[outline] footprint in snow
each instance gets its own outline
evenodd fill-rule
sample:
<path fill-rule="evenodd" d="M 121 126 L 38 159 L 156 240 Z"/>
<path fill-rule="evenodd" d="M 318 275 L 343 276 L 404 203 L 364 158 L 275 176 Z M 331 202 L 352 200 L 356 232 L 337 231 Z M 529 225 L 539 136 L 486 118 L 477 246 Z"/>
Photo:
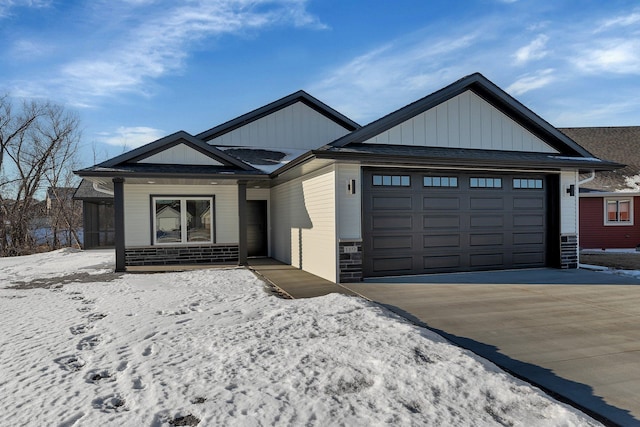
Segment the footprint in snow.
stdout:
<path fill-rule="evenodd" d="M 102 341 L 102 337 L 100 335 L 96 334 L 95 335 L 91 335 L 81 339 L 77 346 L 78 351 L 79 350 L 87 350 L 91 349 L 95 347 Z"/>
<path fill-rule="evenodd" d="M 84 312 L 88 312 L 94 310 L 91 307 L 87 306 L 81 306 L 76 309 L 77 311 L 82 313 Z"/>
<path fill-rule="evenodd" d="M 88 383 L 91 383 L 96 384 L 101 381 L 106 379 L 110 379 L 115 380 L 112 375 L 108 370 L 96 370 L 94 369 L 87 374 L 86 378 Z"/>
<path fill-rule="evenodd" d="M 58 364 L 62 370 L 72 372 L 76 372 L 80 370 L 85 366 L 86 362 L 80 357 L 76 355 L 67 355 L 53 360 Z"/>
<path fill-rule="evenodd" d="M 133 380 L 133 389 L 138 390 L 142 390 L 142 389 L 146 388 L 146 384 L 143 382 L 141 377 L 138 377 Z"/>
<path fill-rule="evenodd" d="M 107 413 L 114 413 L 121 412 L 130 410 L 126 406 L 125 400 L 118 394 L 114 394 L 103 397 L 99 397 L 93 400 L 92 403 L 93 407 Z"/>
<path fill-rule="evenodd" d="M 154 351 L 154 346 L 152 345 L 148 346 L 147 346 L 143 352 L 142 355 L 146 357 L 152 355 Z"/>
<path fill-rule="evenodd" d="M 76 335 L 84 334 L 94 327 L 93 326 L 88 324 L 82 324 L 74 326 L 73 326 L 69 328 L 71 333 L 71 334 Z"/>
<path fill-rule="evenodd" d="M 102 313 L 92 313 L 87 316 L 88 321 L 93 322 L 103 319 L 103 318 L 107 317 L 107 315 Z"/>

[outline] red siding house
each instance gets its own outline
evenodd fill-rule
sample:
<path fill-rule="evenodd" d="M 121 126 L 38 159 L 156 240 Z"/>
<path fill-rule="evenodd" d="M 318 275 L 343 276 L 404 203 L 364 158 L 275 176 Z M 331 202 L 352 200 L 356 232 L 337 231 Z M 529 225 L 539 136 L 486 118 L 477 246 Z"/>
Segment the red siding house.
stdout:
<path fill-rule="evenodd" d="M 640 244 L 640 126 L 630 126 L 626 127 L 600 127 L 559 129 L 564 133 L 597 157 L 627 165 L 623 168 L 613 171 L 596 172 L 595 178 L 584 176 L 579 193 L 579 247 L 583 249 L 624 249 L 637 248 Z"/>

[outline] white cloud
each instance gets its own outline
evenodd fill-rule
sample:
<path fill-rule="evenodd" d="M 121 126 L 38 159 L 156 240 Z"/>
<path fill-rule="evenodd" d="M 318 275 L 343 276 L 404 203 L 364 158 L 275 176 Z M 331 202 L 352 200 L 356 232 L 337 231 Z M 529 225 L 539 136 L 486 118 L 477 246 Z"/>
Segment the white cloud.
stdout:
<path fill-rule="evenodd" d="M 136 148 L 159 139 L 166 136 L 164 131 L 162 130 L 149 127 L 140 126 L 138 127 L 118 127 L 115 131 L 107 133 L 105 132 L 99 134 L 97 140 L 100 142 L 115 146 L 120 146 L 125 147 L 128 149 Z"/>
<path fill-rule="evenodd" d="M 148 92 L 149 81 L 179 70 L 184 66 L 190 50 L 195 44 L 204 40 L 230 34 L 240 34 L 247 31 L 255 31 L 279 25 L 292 25 L 298 27 L 324 28 L 317 18 L 306 11 L 306 0 L 201 0 L 177 3 L 166 1 L 152 2 L 144 0 L 128 0 L 122 9 L 106 4 L 99 6 L 105 9 L 103 18 L 109 22 L 113 40 L 109 41 L 110 48 L 92 52 L 62 65 L 54 77 L 40 82 L 38 93 L 54 89 L 66 93 L 67 102 L 76 105 L 91 103 L 91 98 L 112 96 L 124 92 L 144 94 Z"/>
<path fill-rule="evenodd" d="M 457 67 L 453 58 L 457 58 L 477 41 L 480 33 L 472 33 L 446 38 L 415 39 L 395 41 L 371 50 L 336 68 L 309 89 L 313 93 L 324 99 L 340 111 L 357 120 L 369 120 L 404 104 L 409 99 L 423 96 L 439 87 L 475 70 L 470 71 L 461 64 Z"/>
<path fill-rule="evenodd" d="M 549 53 L 545 48 L 547 43 L 549 39 L 549 37 L 543 34 L 542 34 L 537 37 L 531 42 L 527 45 L 522 47 L 516 51 L 515 55 L 516 63 L 520 65 L 524 64 L 533 60 L 543 59 Z"/>
<path fill-rule="evenodd" d="M 545 69 L 535 73 L 531 73 L 520 77 L 513 83 L 506 88 L 507 92 L 515 96 L 523 94 L 532 90 L 541 88 L 551 83 L 555 80 L 554 74 L 554 69 Z"/>
<path fill-rule="evenodd" d="M 0 18 L 4 17 L 9 15 L 11 9 L 20 7 L 35 8 L 45 8 L 51 5 L 52 0 L 0 0 Z"/>
<path fill-rule="evenodd" d="M 640 40 L 636 39 L 606 39 L 599 42 L 596 47 L 589 46 L 584 48 L 574 59 L 576 65 L 582 70 L 591 73 L 599 73 L 606 72 L 618 74 L 640 74 Z"/>
<path fill-rule="evenodd" d="M 635 25 L 640 23 L 640 13 L 636 12 L 626 15 L 620 16 L 606 20 L 605 22 L 596 29 L 596 32 L 601 31 L 607 30 L 613 27 L 626 27 Z"/>

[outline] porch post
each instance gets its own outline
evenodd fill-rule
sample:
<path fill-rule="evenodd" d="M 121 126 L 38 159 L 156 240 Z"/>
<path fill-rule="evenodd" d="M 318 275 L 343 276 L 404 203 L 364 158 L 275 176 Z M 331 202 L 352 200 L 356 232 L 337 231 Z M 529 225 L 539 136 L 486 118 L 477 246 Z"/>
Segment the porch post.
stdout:
<path fill-rule="evenodd" d="M 248 261 L 247 259 L 248 255 L 247 242 L 247 214 L 246 191 L 246 182 L 240 181 L 237 183 L 238 189 L 238 222 L 239 226 L 238 235 L 238 265 L 247 265 Z"/>
<path fill-rule="evenodd" d="M 124 204 L 124 178 L 113 178 L 114 192 L 114 214 L 115 236 L 115 244 L 116 272 L 123 272 L 126 270 L 125 263 L 125 237 Z"/>

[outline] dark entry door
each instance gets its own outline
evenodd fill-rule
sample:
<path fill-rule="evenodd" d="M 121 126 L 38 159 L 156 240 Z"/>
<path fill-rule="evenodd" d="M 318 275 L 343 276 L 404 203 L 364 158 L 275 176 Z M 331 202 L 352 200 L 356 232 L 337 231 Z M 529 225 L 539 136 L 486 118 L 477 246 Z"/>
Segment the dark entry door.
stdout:
<path fill-rule="evenodd" d="M 248 256 L 267 256 L 268 252 L 267 243 L 268 245 L 267 230 L 267 200 L 249 200 L 247 203 L 247 242 Z"/>

